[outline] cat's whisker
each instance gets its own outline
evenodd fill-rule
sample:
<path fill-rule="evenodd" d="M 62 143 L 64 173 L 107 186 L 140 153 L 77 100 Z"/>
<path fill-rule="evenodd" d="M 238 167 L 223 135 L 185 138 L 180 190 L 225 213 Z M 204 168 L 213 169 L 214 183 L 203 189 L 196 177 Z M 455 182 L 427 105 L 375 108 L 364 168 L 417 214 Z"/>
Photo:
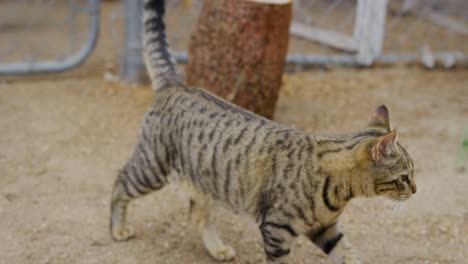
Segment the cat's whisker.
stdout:
<path fill-rule="evenodd" d="M 399 202 L 395 200 L 394 199 L 391 213 L 391 218 L 394 223 L 399 223 L 400 218 L 399 209 Z"/>
<path fill-rule="evenodd" d="M 385 202 L 381 203 L 381 206 L 383 206 L 382 212 L 383 210 L 385 213 L 385 217 L 386 219 L 391 218 L 393 218 L 394 203 L 394 201 L 393 200 L 385 199 Z"/>
<path fill-rule="evenodd" d="M 395 215 L 395 210 L 396 205 L 395 200 L 386 198 L 384 199 L 382 199 L 382 201 L 379 205 L 381 206 L 381 210 L 383 214 L 385 219 L 393 219 Z"/>
<path fill-rule="evenodd" d="M 392 209 L 393 216 L 395 219 L 399 220 L 400 216 L 400 203 L 399 201 L 395 201 L 394 204 L 393 211 Z"/>
<path fill-rule="evenodd" d="M 405 214 L 406 204 L 407 204 L 406 201 L 405 199 L 405 201 L 401 201 L 400 204 L 400 214 L 403 215 Z"/>
<path fill-rule="evenodd" d="M 405 205 L 405 201 L 403 200 L 394 200 L 394 203 L 392 211 L 392 217 L 399 222 L 402 218 L 402 216 L 404 212 Z"/>

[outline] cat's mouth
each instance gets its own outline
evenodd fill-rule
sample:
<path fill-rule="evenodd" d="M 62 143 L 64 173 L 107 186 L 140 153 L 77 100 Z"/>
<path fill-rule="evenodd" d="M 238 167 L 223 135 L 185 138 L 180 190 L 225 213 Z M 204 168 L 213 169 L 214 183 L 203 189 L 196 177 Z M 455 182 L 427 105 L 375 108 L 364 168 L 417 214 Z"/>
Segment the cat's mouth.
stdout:
<path fill-rule="evenodd" d="M 397 200 L 400 201 L 404 201 L 410 198 L 411 195 L 407 194 L 400 194 Z"/>
<path fill-rule="evenodd" d="M 400 194 L 396 195 L 386 194 L 388 195 L 384 195 L 386 196 L 390 199 L 394 201 L 401 202 L 403 202 L 409 199 L 412 196 L 409 194 Z"/>

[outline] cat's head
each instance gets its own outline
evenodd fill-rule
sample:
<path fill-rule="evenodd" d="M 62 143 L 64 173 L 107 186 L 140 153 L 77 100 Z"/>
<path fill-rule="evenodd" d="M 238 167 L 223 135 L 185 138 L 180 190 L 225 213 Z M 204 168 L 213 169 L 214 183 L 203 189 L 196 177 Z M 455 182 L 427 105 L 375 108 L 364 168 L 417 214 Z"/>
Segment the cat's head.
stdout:
<path fill-rule="evenodd" d="M 391 130 L 388 111 L 386 107 L 382 105 L 372 114 L 369 120 L 369 127 L 385 131 L 385 134 L 372 141 L 368 150 L 370 162 L 369 167 L 370 178 L 373 182 L 374 186 L 374 190 L 376 194 L 388 197 L 391 199 L 401 201 L 407 199 L 416 192 L 416 184 L 414 178 L 414 167 L 413 162 L 407 151 L 398 142 L 398 134 L 395 130 Z"/>

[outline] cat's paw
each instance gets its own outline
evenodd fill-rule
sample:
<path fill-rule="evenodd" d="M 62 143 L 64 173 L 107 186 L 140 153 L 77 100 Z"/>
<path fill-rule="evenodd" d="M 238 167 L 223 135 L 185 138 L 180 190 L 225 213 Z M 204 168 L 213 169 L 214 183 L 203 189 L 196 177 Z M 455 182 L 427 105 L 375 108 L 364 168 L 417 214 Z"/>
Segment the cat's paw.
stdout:
<path fill-rule="evenodd" d="M 362 264 L 362 262 L 360 258 L 357 254 L 352 254 L 350 255 L 349 255 L 343 258 L 343 261 L 339 263 L 350 264 Z"/>
<path fill-rule="evenodd" d="M 122 227 L 118 227 L 112 228 L 112 231 L 111 231 L 113 239 L 116 241 L 125 241 L 130 239 L 134 237 L 135 235 L 134 230 L 132 227 L 128 226 L 120 226 Z"/>
<path fill-rule="evenodd" d="M 349 245 L 345 245 L 348 246 L 345 248 L 349 251 L 344 252 L 346 253 L 342 255 L 336 254 L 336 252 L 332 252 L 330 255 L 334 263 L 339 264 L 362 264 L 362 262 L 360 257 Z"/>
<path fill-rule="evenodd" d="M 213 258 L 219 261 L 225 262 L 226 261 L 231 261 L 235 258 L 236 254 L 235 250 L 232 247 L 224 245 L 221 247 L 220 247 L 212 252 L 210 252 Z"/>

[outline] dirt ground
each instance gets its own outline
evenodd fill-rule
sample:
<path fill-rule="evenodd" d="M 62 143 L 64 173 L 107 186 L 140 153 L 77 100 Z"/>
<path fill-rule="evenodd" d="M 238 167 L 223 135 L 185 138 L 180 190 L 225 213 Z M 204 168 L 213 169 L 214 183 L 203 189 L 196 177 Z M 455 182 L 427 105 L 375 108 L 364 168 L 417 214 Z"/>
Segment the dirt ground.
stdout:
<path fill-rule="evenodd" d="M 188 221 L 188 201 L 176 188 L 170 187 L 131 203 L 129 218 L 136 230 L 137 238 L 123 243 L 113 242 L 108 231 L 110 191 L 116 174 L 131 153 L 142 117 L 153 98 L 149 87 L 131 87 L 124 84 L 106 82 L 102 75 L 117 62 L 110 32 L 104 28 L 96 51 L 81 68 L 59 75 L 0 78 L 0 238 L 0 263 L 36 263 L 40 264 L 71 263 L 149 263 L 168 264 L 191 263 L 215 263 L 205 251 L 195 230 Z M 454 166 L 463 131 L 468 125 L 468 69 L 427 71 L 416 67 L 399 66 L 372 69 L 351 69 L 337 68 L 329 70 L 313 69 L 296 73 L 286 74 L 274 120 L 314 133 L 345 133 L 363 128 L 372 109 L 383 103 L 389 107 L 393 125 L 400 133 L 400 141 L 407 147 L 415 162 L 418 193 L 401 207 L 383 199 L 353 199 L 342 215 L 341 226 L 366 263 L 468 263 L 468 172 L 456 172 Z M 215 215 L 221 236 L 237 250 L 238 256 L 234 263 L 263 263 L 263 253 L 260 235 L 251 219 L 220 209 Z M 303 238 L 299 238 L 292 249 L 293 263 L 328 263 L 326 256 Z"/>

